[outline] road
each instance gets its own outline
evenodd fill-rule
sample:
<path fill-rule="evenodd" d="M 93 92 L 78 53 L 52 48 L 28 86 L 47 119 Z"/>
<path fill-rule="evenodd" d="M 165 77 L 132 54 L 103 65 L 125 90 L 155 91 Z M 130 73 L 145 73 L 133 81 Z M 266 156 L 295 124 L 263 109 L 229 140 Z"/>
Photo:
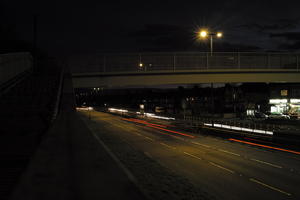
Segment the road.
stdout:
<path fill-rule="evenodd" d="M 295 152 L 288 152 L 246 144 L 236 141 L 198 134 L 194 134 L 176 130 L 176 128 L 142 120 L 138 120 L 99 112 L 92 112 L 90 121 L 86 120 L 88 126 L 96 126 L 101 127 L 101 133 L 96 132 L 95 134 L 111 134 L 115 135 L 146 155 L 168 169 L 173 171 L 177 174 L 188 179 L 193 184 L 200 187 L 205 191 L 213 196 L 217 199 L 274 199 L 272 200 L 296 199 L 300 199 L 300 155 Z M 85 112 L 85 119 L 89 115 Z"/>

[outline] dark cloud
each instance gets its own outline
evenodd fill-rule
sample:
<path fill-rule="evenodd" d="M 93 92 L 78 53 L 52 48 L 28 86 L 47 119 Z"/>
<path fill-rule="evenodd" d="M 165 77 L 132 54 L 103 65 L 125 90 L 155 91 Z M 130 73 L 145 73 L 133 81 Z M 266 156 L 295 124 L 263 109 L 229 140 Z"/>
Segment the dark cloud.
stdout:
<path fill-rule="evenodd" d="M 261 51 L 261 47 L 254 45 L 238 43 L 234 43 L 225 42 L 218 44 L 218 42 L 215 46 L 215 48 L 217 51 L 224 52 L 248 52 L 257 51 Z"/>
<path fill-rule="evenodd" d="M 270 34 L 270 37 L 273 38 L 281 38 L 283 39 L 283 43 L 282 41 L 278 46 L 278 49 L 293 50 L 300 50 L 300 32 L 286 32 L 282 33 L 276 33 Z"/>
<path fill-rule="evenodd" d="M 189 28 L 182 26 L 166 24 L 147 24 L 139 30 L 129 33 L 127 36 L 136 40 L 140 50 L 148 50 L 152 51 L 156 50 L 165 51 L 163 50 L 172 51 L 180 51 L 190 49 L 193 45 L 193 33 L 188 32 Z"/>
<path fill-rule="evenodd" d="M 280 31 L 284 30 L 295 29 L 297 28 L 299 24 L 299 20 L 297 19 L 279 19 L 275 20 L 271 20 L 274 22 L 256 23 L 252 23 L 242 24 L 235 27 L 237 28 L 248 29 L 261 32 L 272 31 Z"/>
<path fill-rule="evenodd" d="M 294 50 L 292 51 L 296 50 L 300 50 L 300 41 L 296 42 L 292 44 L 290 44 L 284 43 L 279 45 L 278 47 L 279 49 Z"/>
<path fill-rule="evenodd" d="M 286 32 L 282 33 L 274 33 L 270 34 L 271 39 L 273 37 L 279 37 L 287 39 L 285 40 L 295 41 L 299 41 L 300 39 L 300 32 Z"/>
<path fill-rule="evenodd" d="M 165 24 L 148 24 L 140 30 L 130 33 L 129 36 L 135 39 L 141 50 L 146 51 L 209 51 L 209 40 L 200 40 L 196 37 L 196 33 L 194 33 L 190 27 L 184 26 L 173 25 Z M 214 49 L 217 51 L 251 51 L 260 50 L 260 47 L 253 45 L 231 42 L 224 40 L 220 39 L 214 42 Z"/>
<path fill-rule="evenodd" d="M 83 1 L 59 0 L 45 0 L 41 1 L 35 0 L 2 0 L 5 16 L 1 16 L 1 4 L 0 9 L 0 24 L 8 23 L 13 24 L 17 37 L 28 42 L 32 42 L 32 21 L 34 14 L 38 13 L 38 46 L 54 54 L 64 54 L 112 51 L 130 51 L 149 50 L 171 51 L 208 50 L 207 44 L 201 44 L 195 41 L 195 31 L 204 26 L 212 30 L 220 30 L 224 32 L 224 38 L 215 43 L 216 49 L 253 49 L 257 48 L 266 49 L 272 49 L 283 43 L 287 38 L 280 36 L 270 37 L 270 33 L 277 34 L 284 32 L 295 32 L 300 31 L 299 20 L 299 13 L 300 1 L 287 0 L 283 1 L 258 0 L 246 1 L 241 0 L 189 1 L 161 1 L 156 0 L 143 2 L 135 0 L 123 1 L 105 1 L 87 0 Z"/>

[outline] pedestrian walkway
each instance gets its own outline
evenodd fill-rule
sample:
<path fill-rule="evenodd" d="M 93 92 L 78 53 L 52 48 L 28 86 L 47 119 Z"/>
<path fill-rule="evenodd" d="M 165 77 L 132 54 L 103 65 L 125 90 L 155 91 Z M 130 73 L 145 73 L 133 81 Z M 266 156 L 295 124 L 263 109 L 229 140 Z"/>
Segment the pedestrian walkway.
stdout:
<path fill-rule="evenodd" d="M 70 74 L 65 74 L 64 86 L 60 112 L 59 116 L 53 126 L 44 137 L 36 153 L 30 163 L 26 171 L 21 178 L 11 197 L 12 200 L 54 200 L 82 199 L 86 200 L 101 199 L 128 199 L 133 200 L 138 199 L 140 200 L 145 198 L 138 188 L 106 150 L 94 137 L 84 123 L 77 114 L 74 108 L 74 103 L 73 92 Z"/>

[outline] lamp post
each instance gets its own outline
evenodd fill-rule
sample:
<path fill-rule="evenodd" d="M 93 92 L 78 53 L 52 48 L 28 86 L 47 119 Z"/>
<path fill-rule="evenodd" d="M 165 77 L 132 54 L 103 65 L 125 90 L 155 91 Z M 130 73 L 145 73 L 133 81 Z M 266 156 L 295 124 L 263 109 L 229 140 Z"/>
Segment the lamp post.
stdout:
<path fill-rule="evenodd" d="M 209 35 L 210 39 L 210 54 L 212 57 L 213 51 L 213 37 L 221 38 L 223 36 L 222 32 L 212 32 L 205 30 L 200 30 L 199 35 L 200 38 L 204 39 L 208 37 Z M 214 98 L 213 89 L 214 87 L 212 82 L 211 85 L 211 110 L 212 118 L 214 117 L 214 112 L 215 108 L 214 103 Z M 212 125 L 214 126 L 214 123 L 212 119 Z"/>
<path fill-rule="evenodd" d="M 210 53 L 212 57 L 213 49 L 213 37 L 221 38 L 224 35 L 220 32 L 210 32 L 205 30 L 201 30 L 199 33 L 199 37 L 202 38 L 207 38 L 209 35 L 210 39 Z"/>

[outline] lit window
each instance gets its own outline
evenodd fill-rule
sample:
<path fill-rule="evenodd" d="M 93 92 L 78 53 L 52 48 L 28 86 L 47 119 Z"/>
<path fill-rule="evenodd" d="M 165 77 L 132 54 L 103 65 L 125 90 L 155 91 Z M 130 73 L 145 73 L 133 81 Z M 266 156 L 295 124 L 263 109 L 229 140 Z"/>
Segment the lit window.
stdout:
<path fill-rule="evenodd" d="M 281 96 L 287 96 L 288 94 L 288 90 L 281 90 Z"/>

